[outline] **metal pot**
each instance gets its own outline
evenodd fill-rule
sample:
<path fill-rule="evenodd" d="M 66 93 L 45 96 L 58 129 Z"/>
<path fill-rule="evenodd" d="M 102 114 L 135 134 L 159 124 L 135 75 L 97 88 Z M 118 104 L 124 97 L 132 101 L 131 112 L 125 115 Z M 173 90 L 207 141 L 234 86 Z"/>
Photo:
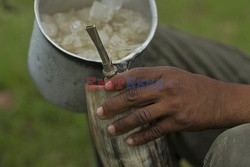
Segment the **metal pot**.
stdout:
<path fill-rule="evenodd" d="M 28 60 L 29 71 L 38 89 L 45 98 L 49 101 L 62 108 L 77 112 L 86 112 L 86 99 L 84 90 L 86 83 L 86 77 L 102 77 L 102 66 L 100 61 L 92 61 L 71 53 L 65 50 L 52 41 L 42 28 L 40 17 L 41 13 L 53 14 L 59 12 L 67 11 L 73 8 L 78 9 L 91 4 L 95 0 L 35 0 L 35 16 L 36 18 L 30 45 Z M 122 71 L 130 66 L 136 67 L 140 63 L 139 58 L 143 50 L 148 46 L 154 35 L 158 24 L 157 15 L 157 10 L 155 0 L 125 0 L 125 7 L 141 13 L 146 19 L 150 25 L 151 29 L 145 42 L 133 52 L 123 59 L 112 63 L 114 63 L 120 71 Z"/>

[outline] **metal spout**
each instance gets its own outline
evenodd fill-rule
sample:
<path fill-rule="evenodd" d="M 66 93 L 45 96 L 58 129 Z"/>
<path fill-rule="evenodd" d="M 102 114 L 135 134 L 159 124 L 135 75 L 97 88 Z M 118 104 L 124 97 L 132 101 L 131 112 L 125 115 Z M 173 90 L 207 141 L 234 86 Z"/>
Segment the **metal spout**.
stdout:
<path fill-rule="evenodd" d="M 95 45 L 100 56 L 102 61 L 103 69 L 103 73 L 106 79 L 107 78 L 111 78 L 117 74 L 117 69 L 112 63 L 112 62 L 109 57 L 104 47 L 97 30 L 95 25 L 90 25 L 92 26 L 87 26 L 86 29 L 90 37 Z"/>

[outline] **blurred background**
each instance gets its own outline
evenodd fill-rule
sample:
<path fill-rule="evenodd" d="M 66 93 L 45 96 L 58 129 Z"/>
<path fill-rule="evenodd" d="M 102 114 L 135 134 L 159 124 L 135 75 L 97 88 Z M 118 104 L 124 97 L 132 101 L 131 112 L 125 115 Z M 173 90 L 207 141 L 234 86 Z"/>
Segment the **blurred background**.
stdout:
<path fill-rule="evenodd" d="M 0 0 L 0 166 L 3 167 L 71 167 L 81 166 L 90 167 L 94 167 L 95 160 L 85 114 L 76 114 L 59 109 L 46 101 L 37 91 L 29 75 L 27 68 L 27 55 L 32 29 L 34 17 L 33 8 L 33 1 L 29 0 Z M 184 31 L 192 33 L 229 44 L 250 53 L 250 25 L 249 0 L 229 0 L 225 1 L 211 0 L 157 0 L 159 12 L 159 20 L 161 24 L 168 24 Z"/>

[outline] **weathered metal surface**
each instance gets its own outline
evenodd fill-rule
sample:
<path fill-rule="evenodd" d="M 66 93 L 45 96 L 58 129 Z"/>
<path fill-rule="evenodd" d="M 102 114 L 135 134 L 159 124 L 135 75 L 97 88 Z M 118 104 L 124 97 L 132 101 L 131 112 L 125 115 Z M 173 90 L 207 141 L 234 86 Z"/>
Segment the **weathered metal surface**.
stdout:
<path fill-rule="evenodd" d="M 104 100 L 109 98 L 118 92 L 107 92 L 102 89 L 90 89 L 86 91 L 88 111 L 88 115 L 90 127 L 95 144 L 99 155 L 104 167 L 170 167 L 171 164 L 167 140 L 165 136 L 144 145 L 139 146 L 135 147 L 127 145 L 125 141 L 127 136 L 141 129 L 142 128 L 138 128 L 130 132 L 123 135 L 117 136 L 112 136 L 107 132 L 107 128 L 113 121 L 118 119 L 134 111 L 129 110 L 113 118 L 106 120 L 100 120 L 96 113 L 97 108 L 101 105 Z"/>

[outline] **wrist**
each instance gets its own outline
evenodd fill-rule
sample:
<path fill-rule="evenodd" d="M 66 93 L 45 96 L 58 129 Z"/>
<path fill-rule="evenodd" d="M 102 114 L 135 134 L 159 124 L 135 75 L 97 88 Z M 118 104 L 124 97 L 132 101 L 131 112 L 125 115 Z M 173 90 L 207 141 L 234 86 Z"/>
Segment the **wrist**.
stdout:
<path fill-rule="evenodd" d="M 220 123 L 221 127 L 225 127 L 226 128 L 235 126 L 250 122 L 250 86 L 238 84 L 227 83 L 223 83 L 221 95 L 222 107 L 220 115 L 221 121 L 220 119 Z"/>

